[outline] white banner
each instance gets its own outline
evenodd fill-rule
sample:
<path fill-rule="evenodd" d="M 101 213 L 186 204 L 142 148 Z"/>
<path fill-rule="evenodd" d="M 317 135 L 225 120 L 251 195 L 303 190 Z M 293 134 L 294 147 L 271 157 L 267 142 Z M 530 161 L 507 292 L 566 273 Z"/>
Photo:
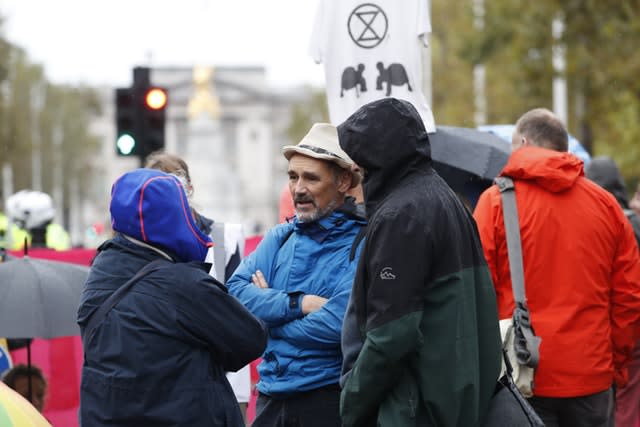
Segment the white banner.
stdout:
<path fill-rule="evenodd" d="M 362 0 L 320 0 L 318 6 L 310 43 L 310 52 L 316 63 L 324 63 L 327 95 L 331 122 L 337 126 L 364 104 L 385 97 L 393 97 L 409 101 L 417 108 L 428 132 L 436 132 L 433 115 L 422 90 L 422 49 L 427 43 L 431 28 L 429 12 L 429 0 L 375 0 L 375 4 Z"/>

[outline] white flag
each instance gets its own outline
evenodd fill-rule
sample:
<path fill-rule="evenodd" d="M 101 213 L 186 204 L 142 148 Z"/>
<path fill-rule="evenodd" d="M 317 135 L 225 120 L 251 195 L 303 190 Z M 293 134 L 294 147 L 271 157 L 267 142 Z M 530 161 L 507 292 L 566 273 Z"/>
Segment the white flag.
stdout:
<path fill-rule="evenodd" d="M 337 126 L 364 104 L 385 97 L 393 97 L 406 100 L 412 103 L 420 114 L 428 132 L 436 132 L 433 115 L 422 90 L 422 47 L 426 45 L 431 28 L 429 12 L 429 0 L 377 0 L 373 3 L 363 0 L 319 0 L 310 45 L 310 53 L 316 63 L 324 63 L 328 104 L 331 122 Z"/>

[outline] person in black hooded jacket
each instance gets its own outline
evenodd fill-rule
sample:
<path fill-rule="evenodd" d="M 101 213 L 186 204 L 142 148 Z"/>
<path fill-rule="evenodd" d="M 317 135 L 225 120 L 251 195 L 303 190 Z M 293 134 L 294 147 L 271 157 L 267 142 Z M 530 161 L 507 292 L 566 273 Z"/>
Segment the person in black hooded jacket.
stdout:
<path fill-rule="evenodd" d="M 385 98 L 363 106 L 338 127 L 340 145 L 364 172 L 363 190 L 369 224 L 343 328 L 343 364 L 341 414 L 345 426 L 477 426 L 484 419 L 501 368 L 500 341 L 496 297 L 474 220 L 455 194 L 431 167 L 429 139 L 419 115 L 410 103 L 392 98 Z"/>

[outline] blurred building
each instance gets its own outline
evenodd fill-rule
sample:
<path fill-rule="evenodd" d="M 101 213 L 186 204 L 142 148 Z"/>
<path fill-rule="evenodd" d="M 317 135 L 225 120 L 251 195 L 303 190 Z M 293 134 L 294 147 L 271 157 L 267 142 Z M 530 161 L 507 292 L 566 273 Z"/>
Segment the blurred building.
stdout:
<path fill-rule="evenodd" d="M 195 190 L 193 198 L 195 207 L 205 215 L 217 221 L 243 223 L 247 235 L 260 233 L 277 223 L 279 193 L 286 179 L 286 163 L 279 150 L 290 142 L 285 134 L 291 117 L 291 106 L 305 97 L 307 93 L 299 88 L 279 89 L 269 87 L 264 67 L 160 67 L 151 69 L 151 84 L 168 88 L 169 94 L 166 127 L 166 150 L 177 154 L 187 160 Z M 81 184 L 89 187 L 88 200 L 78 201 L 69 211 L 69 228 L 74 242 L 102 238 L 90 235 L 93 224 L 101 223 L 109 230 L 108 204 L 111 183 L 124 172 L 139 166 L 138 158 L 116 156 L 115 143 L 116 138 L 114 88 L 104 88 L 99 90 L 104 113 L 93 122 L 91 132 L 103 138 L 101 153 L 94 159 L 92 182 Z M 202 97 L 206 92 L 215 105 L 214 110 L 205 102 L 203 106 L 193 100 Z"/>

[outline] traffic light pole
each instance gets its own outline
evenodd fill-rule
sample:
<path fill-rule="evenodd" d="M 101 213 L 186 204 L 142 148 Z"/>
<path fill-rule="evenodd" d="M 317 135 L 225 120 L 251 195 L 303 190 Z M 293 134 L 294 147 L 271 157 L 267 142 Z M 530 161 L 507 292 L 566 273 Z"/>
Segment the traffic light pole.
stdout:
<path fill-rule="evenodd" d="M 151 86 L 150 77 L 150 69 L 147 67 L 135 67 L 133 70 L 133 86 L 135 89 L 142 90 Z"/>

